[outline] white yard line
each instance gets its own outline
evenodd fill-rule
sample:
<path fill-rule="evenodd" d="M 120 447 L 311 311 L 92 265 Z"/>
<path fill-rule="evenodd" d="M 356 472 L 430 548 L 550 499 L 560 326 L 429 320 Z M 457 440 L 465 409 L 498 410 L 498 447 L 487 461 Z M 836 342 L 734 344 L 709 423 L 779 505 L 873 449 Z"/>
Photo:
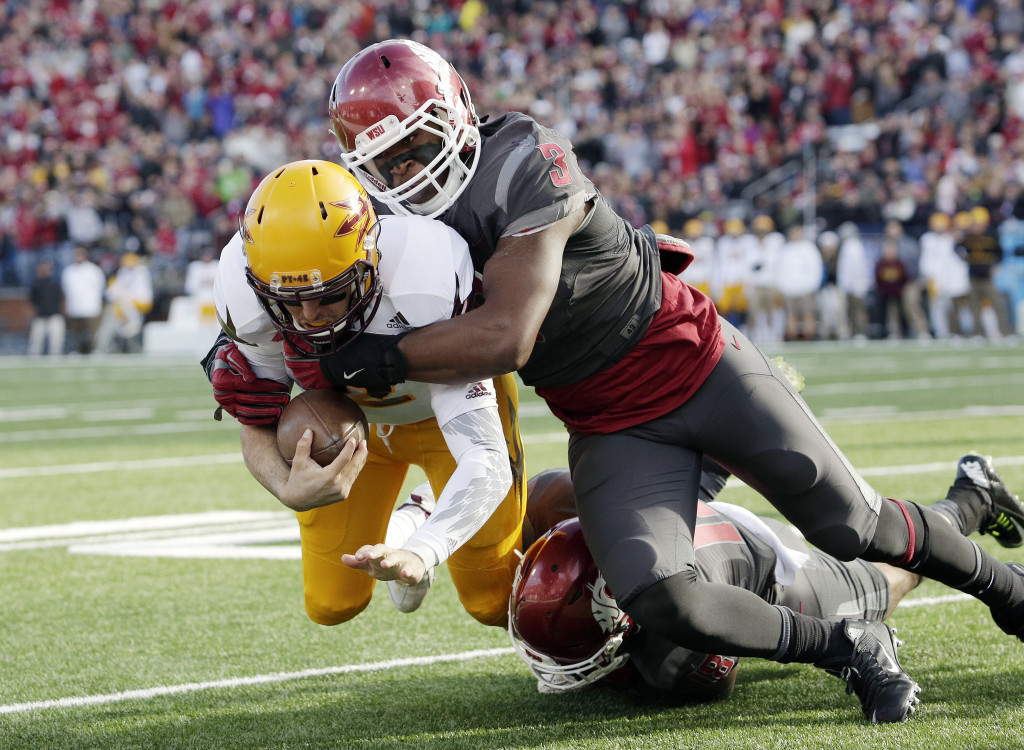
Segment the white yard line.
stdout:
<path fill-rule="evenodd" d="M 241 453 L 230 453 L 193 456 L 86 463 L 0 469 L 0 480 L 44 476 L 120 471 L 145 470 L 242 463 Z M 913 465 L 870 467 L 858 469 L 864 477 L 917 474 L 951 470 L 956 465 L 952 460 Z M 523 437 L 525 445 L 564 442 L 567 438 L 566 433 L 550 433 Z M 994 459 L 998 466 L 1024 465 L 1024 456 L 1001 456 Z M 731 486 L 735 486 L 737 480 L 731 480 Z"/>
<path fill-rule="evenodd" d="M 12 714 L 51 709 L 67 709 L 108 704 L 131 700 L 146 700 L 161 696 L 177 695 L 213 689 L 233 689 L 245 686 L 258 685 L 332 675 L 372 672 L 415 666 L 423 666 L 510 655 L 514 653 L 514 649 L 507 647 L 431 656 L 408 658 L 360 664 L 232 678 L 212 681 L 161 686 L 115 693 L 72 697 L 49 700 L 0 705 L 0 714 Z M 972 598 L 965 594 L 905 600 L 899 604 L 900 609 L 921 606 L 930 606 L 967 600 Z"/>
<path fill-rule="evenodd" d="M 512 654 L 514 650 L 509 647 L 421 657 L 414 657 L 370 663 L 275 673 L 203 682 L 161 686 L 109 694 L 73 697 L 42 701 L 0 705 L 0 714 L 12 714 L 52 708 L 72 708 L 107 704 L 129 700 L 145 700 L 160 696 L 175 695 L 211 689 L 225 688 L 232 689 L 245 686 L 267 684 L 314 677 L 352 673 L 371 672 L 407 667 L 466 661 Z"/>

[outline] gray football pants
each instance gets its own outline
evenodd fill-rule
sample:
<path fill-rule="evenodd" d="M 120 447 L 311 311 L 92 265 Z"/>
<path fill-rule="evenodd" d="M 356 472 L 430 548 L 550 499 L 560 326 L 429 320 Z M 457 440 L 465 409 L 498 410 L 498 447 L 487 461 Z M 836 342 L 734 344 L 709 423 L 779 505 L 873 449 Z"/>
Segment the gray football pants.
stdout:
<path fill-rule="evenodd" d="M 741 333 L 723 319 L 722 328 L 726 343 L 721 360 L 699 389 L 684 405 L 658 419 L 608 435 L 570 435 L 569 457 L 580 520 L 590 550 L 617 600 L 628 612 L 630 600 L 654 584 L 693 569 L 693 533 L 703 454 L 707 454 L 766 498 L 817 547 L 842 560 L 854 560 L 874 537 L 882 497 L 860 477 L 810 412 L 783 374 Z M 743 639 L 753 653 L 776 647 L 769 634 L 781 628 L 780 619 L 763 600 L 758 604 L 741 595 L 750 593 L 712 585 L 706 591 L 690 576 L 701 593 L 687 603 L 704 603 L 705 630 L 718 632 L 736 646 L 737 628 L 751 624 L 726 621 L 733 618 L 764 619 L 762 632 Z"/>

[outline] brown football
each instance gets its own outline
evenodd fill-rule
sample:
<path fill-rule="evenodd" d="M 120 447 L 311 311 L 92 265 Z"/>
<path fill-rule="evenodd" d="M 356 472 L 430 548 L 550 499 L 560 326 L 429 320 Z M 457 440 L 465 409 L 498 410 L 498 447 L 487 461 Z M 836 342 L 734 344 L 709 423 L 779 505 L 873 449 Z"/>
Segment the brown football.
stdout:
<path fill-rule="evenodd" d="M 355 435 L 358 441 L 368 436 L 368 425 L 365 415 L 357 403 L 343 392 L 335 390 L 311 390 L 302 392 L 291 400 L 284 410 L 277 426 L 277 445 L 282 456 L 290 466 L 295 453 L 296 445 L 307 427 L 313 429 L 313 440 L 311 448 L 311 458 L 323 467 L 329 464 L 338 456 L 350 436 Z"/>

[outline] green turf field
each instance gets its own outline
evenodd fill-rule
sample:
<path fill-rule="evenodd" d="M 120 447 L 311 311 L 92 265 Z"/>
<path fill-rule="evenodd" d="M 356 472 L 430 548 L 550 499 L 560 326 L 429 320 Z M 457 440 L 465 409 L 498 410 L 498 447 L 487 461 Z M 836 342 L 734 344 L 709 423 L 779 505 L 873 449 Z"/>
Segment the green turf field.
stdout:
<path fill-rule="evenodd" d="M 368 610 L 351 622 L 331 629 L 314 624 L 303 614 L 295 519 L 250 477 L 240 459 L 236 422 L 213 422 L 214 399 L 196 362 L 130 357 L 45 361 L 0 358 L 0 618 L 0 750 L 155 748 L 736 748 L 1024 748 L 1024 646 L 999 632 L 982 605 L 931 583 L 916 589 L 891 620 L 905 641 L 903 664 L 923 687 L 920 710 L 905 726 L 870 726 L 841 682 L 808 666 L 743 660 L 733 698 L 720 704 L 684 707 L 641 703 L 627 696 L 596 691 L 562 696 L 538 695 L 533 679 L 511 651 L 505 631 L 480 626 L 461 610 L 444 569 L 421 611 L 403 616 L 392 608 L 382 583 Z M 882 342 L 856 347 L 824 344 L 776 348 L 807 376 L 806 398 L 849 458 L 883 494 L 929 503 L 944 496 L 959 457 L 972 448 L 991 455 L 1011 489 L 1024 492 L 1024 346 L 954 345 Z M 528 389 L 524 389 L 522 419 L 529 473 L 565 463 L 565 431 Z M 772 509 L 746 487 L 729 485 L 721 498 L 766 514 Z M 1024 559 L 1024 550 L 1004 550 L 983 536 L 983 547 L 1005 560 Z"/>

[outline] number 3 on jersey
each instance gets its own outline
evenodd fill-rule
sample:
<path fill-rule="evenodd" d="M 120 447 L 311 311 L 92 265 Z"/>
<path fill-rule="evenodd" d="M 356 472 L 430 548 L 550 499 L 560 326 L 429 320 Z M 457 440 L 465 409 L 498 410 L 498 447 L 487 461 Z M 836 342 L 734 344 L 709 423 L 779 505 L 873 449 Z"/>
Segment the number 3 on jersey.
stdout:
<path fill-rule="evenodd" d="M 549 175 L 553 183 L 557 187 L 562 187 L 572 182 L 572 177 L 565 162 L 565 152 L 561 147 L 554 143 L 543 143 L 538 146 L 544 156 L 549 159 L 552 159 L 555 168 L 549 171 Z"/>

